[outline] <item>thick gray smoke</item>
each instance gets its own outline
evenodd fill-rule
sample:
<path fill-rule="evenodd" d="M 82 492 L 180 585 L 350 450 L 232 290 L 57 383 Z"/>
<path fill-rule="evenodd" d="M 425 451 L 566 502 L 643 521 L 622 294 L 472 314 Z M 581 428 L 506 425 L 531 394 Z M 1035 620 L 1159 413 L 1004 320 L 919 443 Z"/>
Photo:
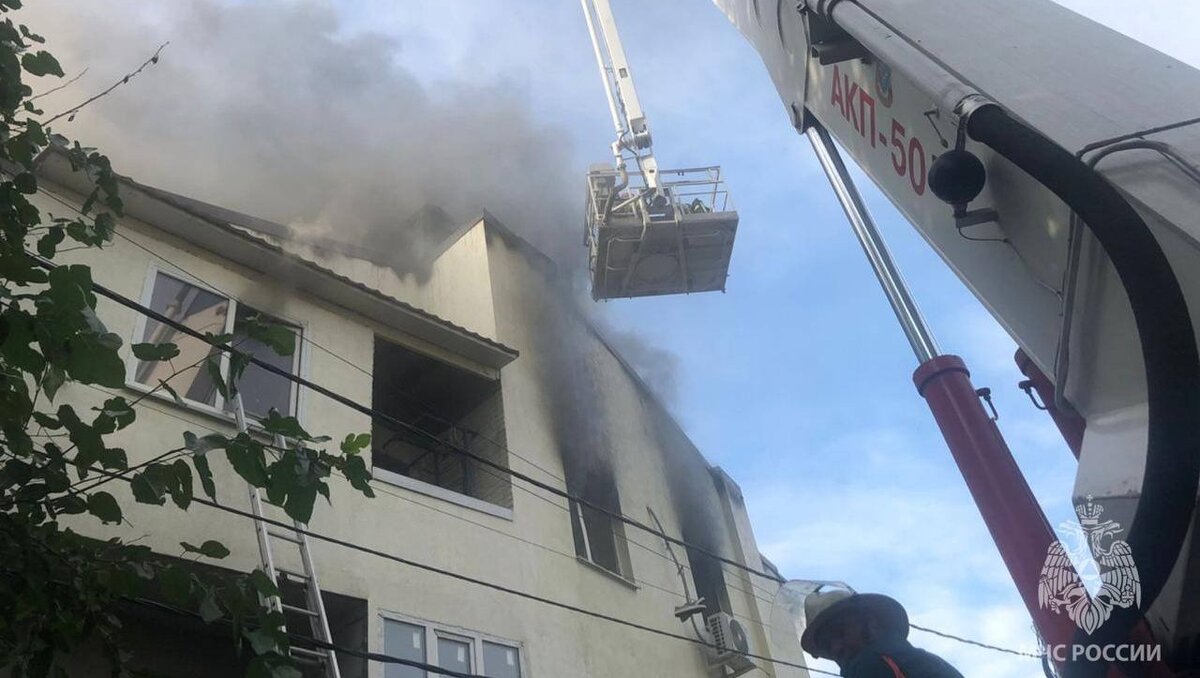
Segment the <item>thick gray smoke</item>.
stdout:
<path fill-rule="evenodd" d="M 485 207 L 565 266 L 582 266 L 579 219 L 582 173 L 571 164 L 569 139 L 563 130 L 535 122 L 524 102 L 519 83 L 425 85 L 396 63 L 404 44 L 383 35 L 344 32 L 329 4 L 313 1 L 241 3 L 195 0 L 170 2 L 42 0 L 19 18 L 46 36 L 69 76 L 87 66 L 83 80 L 40 101 L 49 113 L 66 108 L 128 73 L 165 41 L 171 41 L 159 63 L 57 129 L 103 149 L 121 172 L 151 185 L 369 248 L 420 245 L 395 238 L 402 220 L 428 203 L 440 206 L 456 220 L 466 220 Z"/>
<path fill-rule="evenodd" d="M 412 226 L 412 216 L 430 204 L 442 208 L 459 224 L 485 208 L 559 263 L 565 283 L 597 326 L 607 325 L 582 297 L 585 251 L 581 245 L 583 163 L 574 163 L 566 131 L 538 121 L 525 104 L 522 82 L 424 84 L 396 62 L 405 45 L 385 35 L 345 32 L 329 3 L 311 0 L 228 3 L 212 0 L 79 2 L 75 0 L 38 0 L 17 17 L 42 34 L 70 76 L 87 67 L 86 78 L 38 102 L 50 113 L 66 109 L 128 73 L 168 40 L 160 62 L 81 112 L 73 122 L 56 124 L 57 130 L 105 151 L 120 172 L 151 185 L 293 227 L 300 234 L 319 241 L 336 240 L 383 255 L 420 275 L 421 253 L 431 250 L 433 234 Z M 603 331 L 662 398 L 675 396 L 676 356 L 646 343 L 637 333 Z"/>

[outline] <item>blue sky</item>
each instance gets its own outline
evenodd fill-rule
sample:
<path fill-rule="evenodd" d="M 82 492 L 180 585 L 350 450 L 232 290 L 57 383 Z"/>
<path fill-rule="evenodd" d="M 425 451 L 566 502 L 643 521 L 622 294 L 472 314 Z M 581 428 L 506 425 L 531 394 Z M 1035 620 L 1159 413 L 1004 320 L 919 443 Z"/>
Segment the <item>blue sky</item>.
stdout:
<path fill-rule="evenodd" d="M 611 302 L 602 310 L 615 326 L 636 330 L 679 357 L 678 387 L 671 406 L 702 451 L 742 483 L 761 548 L 790 578 L 843 579 L 859 589 L 890 593 L 905 603 L 916 623 L 1027 651 L 1035 647 L 1027 615 L 926 407 L 910 383 L 915 361 L 804 139 L 793 133 L 759 58 L 713 5 L 703 0 L 612 0 L 663 166 L 723 165 L 742 218 L 727 293 Z M 432 0 L 397 4 L 359 2 L 347 17 L 347 29 L 369 27 L 402 36 L 400 60 L 427 81 L 502 77 L 525 91 L 539 117 L 569 129 L 578 166 L 605 159 L 610 127 L 577 2 L 438 2 Z M 1002 430 L 1053 524 L 1068 518 L 1076 463 L 1049 420 L 1015 386 L 1022 378 L 1011 361 L 1015 345 L 865 177 L 860 185 L 944 351 L 964 356 L 978 385 L 993 388 Z M 1197 66 L 1200 49 L 1181 26 L 1200 26 L 1200 10 L 1169 0 L 1147 1 L 1135 14 L 1117 0 L 1068 0 L 1062 4 Z M 1041 673 L 1036 660 L 1008 657 L 915 632 L 913 641 L 947 656 L 971 676 L 1029 676 Z"/>
<path fill-rule="evenodd" d="M 846 580 L 858 589 L 889 593 L 904 602 L 916 623 L 1011 647 L 1034 649 L 1028 618 L 923 401 L 910 383 L 915 361 L 804 139 L 793 131 L 757 54 L 708 0 L 612 0 L 663 167 L 722 164 L 741 218 L 727 294 L 614 301 L 599 310 L 617 330 L 634 331 L 675 357 L 677 375 L 670 406 L 702 451 L 741 482 L 763 552 L 790 577 Z M 580 196 L 587 165 L 607 161 L 612 128 L 577 0 L 355 0 L 327 5 L 348 42 L 372 31 L 393 39 L 395 64 L 419 80 L 427 97 L 461 103 L 462 86 L 483 86 L 528 106 L 536 123 L 560 130 L 545 137 L 545 153 L 567 158 Z M 1015 386 L 1022 378 L 1011 361 L 1015 345 L 888 202 L 859 174 L 861 188 L 944 351 L 964 356 L 978 386 L 992 387 L 1002 429 L 1052 524 L 1068 518 L 1076 464 L 1050 421 Z M 1199 67 L 1200 3 L 1146 0 L 1132 13 L 1126 0 L 1059 0 L 1063 4 Z M 174 41 L 166 61 L 187 55 L 189 34 L 169 35 L 173 6 L 124 2 L 125 12 L 139 12 L 122 36 L 97 44 L 87 20 L 58 26 L 78 56 L 102 79 L 125 72 L 165 37 Z M 211 200 L 222 199 L 169 174 L 184 163 L 162 164 L 160 156 L 199 150 L 172 146 L 182 126 L 203 137 L 205 111 L 185 124 L 150 110 L 141 120 L 104 112 L 118 101 L 98 103 L 91 130 L 123 169 L 140 162 L 120 142 L 120 127 L 158 131 L 134 176 Z M 971 676 L 1018 677 L 1041 673 L 1034 660 L 1004 656 L 917 633 L 913 641 L 947 656 Z M 237 164 L 222 156 L 207 170 L 212 186 L 229 185 Z M 166 84 L 150 71 L 135 84 L 150 91 Z M 287 64 L 244 64 L 268 77 Z M 73 18 L 84 10 L 48 0 Z M 244 96 L 264 96 L 257 80 Z M 371 126 L 388 117 L 364 112 Z M 563 224 L 577 238 L 579 223 Z"/>

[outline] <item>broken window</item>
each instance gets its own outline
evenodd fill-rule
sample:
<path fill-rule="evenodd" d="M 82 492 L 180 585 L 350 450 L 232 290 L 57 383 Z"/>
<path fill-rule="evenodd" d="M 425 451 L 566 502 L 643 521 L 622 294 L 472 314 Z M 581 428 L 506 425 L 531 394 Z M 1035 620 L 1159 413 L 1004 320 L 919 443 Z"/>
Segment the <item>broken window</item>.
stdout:
<path fill-rule="evenodd" d="M 627 542 L 625 538 L 624 523 L 601 510 L 577 501 L 570 501 L 571 517 L 577 556 L 626 579 L 631 578 L 631 569 Z M 590 476 L 579 494 L 581 498 L 595 506 L 606 507 L 612 514 L 619 514 L 619 498 L 613 478 L 604 474 L 595 473 Z"/>
<path fill-rule="evenodd" d="M 500 506 L 512 508 L 511 479 L 503 472 L 473 459 L 462 450 L 507 468 L 507 455 L 500 383 L 377 337 L 375 343 L 372 396 L 374 408 L 403 424 L 399 425 L 379 419 L 373 422 L 373 466 L 429 484 Z"/>
<path fill-rule="evenodd" d="M 160 271 L 153 276 L 147 305 L 153 310 L 198 332 L 215 335 L 232 334 L 234 346 L 258 359 L 296 374 L 299 367 L 299 329 L 260 313 L 251 307 Z M 168 361 L 137 361 L 132 371 L 133 382 L 152 388 L 167 380 L 186 402 L 231 412 L 234 404 L 221 397 L 207 363 L 209 358 L 216 356 L 222 378 L 228 379 L 229 362 L 220 351 L 204 341 L 188 336 L 166 324 L 147 318 L 137 341 L 147 343 L 174 343 L 180 354 Z M 247 414 L 262 417 L 272 408 L 284 415 L 294 415 L 298 390 L 295 383 L 251 363 L 237 382 Z M 247 336 L 245 328 L 250 319 L 257 316 L 261 321 L 285 326 L 295 333 L 297 350 L 288 356 L 281 356 L 264 344 Z"/>

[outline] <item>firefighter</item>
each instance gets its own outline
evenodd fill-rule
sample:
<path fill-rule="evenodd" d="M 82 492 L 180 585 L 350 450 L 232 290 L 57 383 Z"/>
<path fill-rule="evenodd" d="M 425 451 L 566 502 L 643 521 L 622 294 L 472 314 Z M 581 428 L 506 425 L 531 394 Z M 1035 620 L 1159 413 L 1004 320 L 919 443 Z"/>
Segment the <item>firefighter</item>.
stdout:
<path fill-rule="evenodd" d="M 902 605 L 890 597 L 879 594 L 859 594 L 844 590 L 811 593 L 804 601 L 806 627 L 801 637 L 801 645 L 810 655 L 836 661 L 844 678 L 963 678 L 962 674 L 940 657 L 910 644 L 907 639 L 909 628 L 908 616 Z"/>

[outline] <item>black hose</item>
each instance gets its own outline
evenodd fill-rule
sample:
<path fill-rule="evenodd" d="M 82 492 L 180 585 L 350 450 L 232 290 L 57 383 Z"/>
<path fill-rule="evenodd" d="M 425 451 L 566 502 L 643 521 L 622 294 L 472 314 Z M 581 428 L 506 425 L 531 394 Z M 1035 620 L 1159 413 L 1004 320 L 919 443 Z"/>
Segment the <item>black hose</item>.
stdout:
<path fill-rule="evenodd" d="M 1076 638 L 1087 644 L 1128 643 L 1131 631 L 1159 595 L 1181 551 L 1192 516 L 1200 480 L 1200 364 L 1194 331 L 1184 294 L 1164 252 L 1141 216 L 1105 178 L 1067 151 L 993 104 L 970 115 L 967 133 L 1012 162 L 1059 196 L 1094 234 L 1114 266 L 1129 299 L 1140 340 L 1146 375 L 1148 407 L 1148 446 L 1140 500 L 1127 538 L 1140 576 L 1141 608 L 1119 608 L 1093 635 Z M 1104 675 L 1103 665 L 1094 663 L 1070 667 L 1067 676 Z"/>

